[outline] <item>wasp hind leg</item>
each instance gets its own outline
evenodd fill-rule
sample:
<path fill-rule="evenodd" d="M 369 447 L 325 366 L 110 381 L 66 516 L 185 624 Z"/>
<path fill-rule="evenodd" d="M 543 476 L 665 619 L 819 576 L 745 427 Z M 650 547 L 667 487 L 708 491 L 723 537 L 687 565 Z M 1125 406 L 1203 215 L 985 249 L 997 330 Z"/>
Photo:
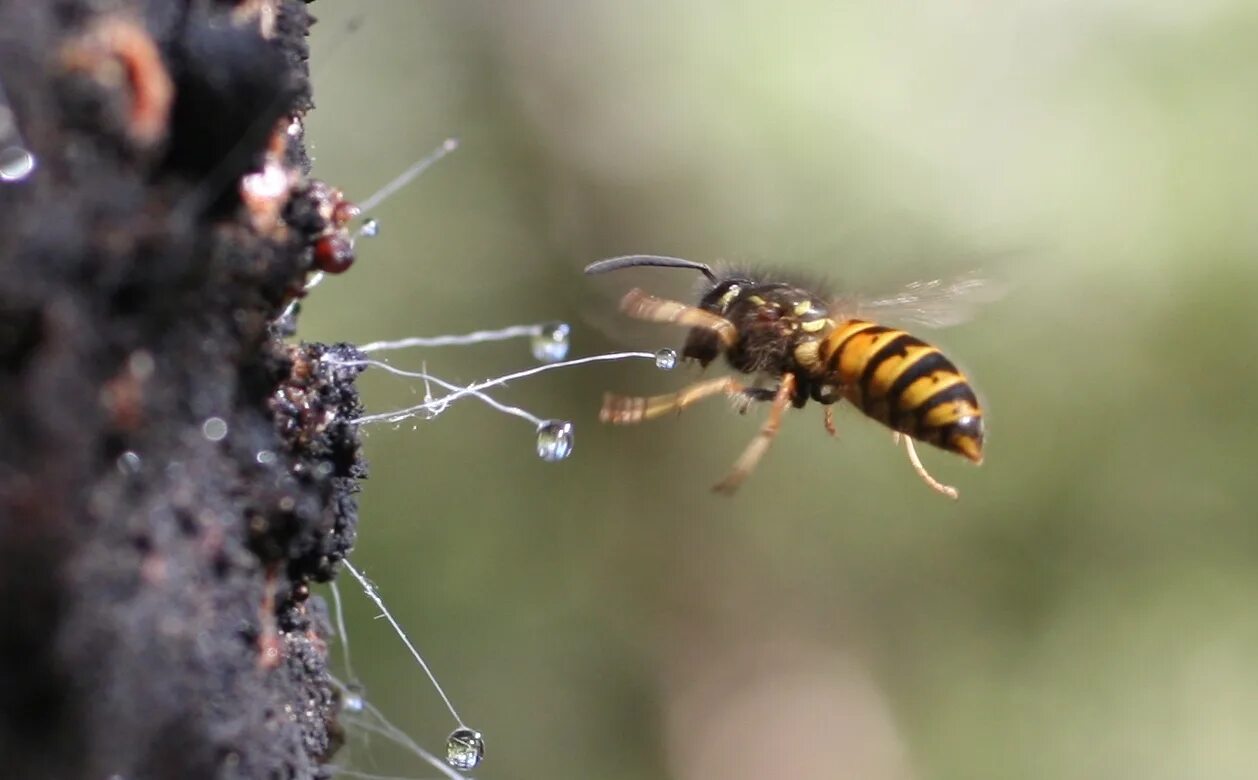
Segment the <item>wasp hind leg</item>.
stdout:
<path fill-rule="evenodd" d="M 723 393 L 741 402 L 742 396 L 749 395 L 751 391 L 732 377 L 721 377 L 692 384 L 675 393 L 650 397 L 635 397 L 606 394 L 599 416 L 600 421 L 618 425 L 634 424 L 659 417 L 672 412 L 679 412 L 688 406 L 711 396 Z M 748 398 L 748 403 L 755 398 Z"/>
<path fill-rule="evenodd" d="M 898 444 L 900 440 L 903 440 L 910 462 L 918 476 L 932 489 L 952 499 L 957 499 L 959 494 L 956 488 L 942 483 L 929 474 L 917 455 L 913 440 L 910 436 L 898 432 L 893 434 L 893 441 Z"/>
<path fill-rule="evenodd" d="M 735 463 L 730 473 L 720 482 L 713 487 L 714 491 L 726 494 L 732 494 L 752 472 L 771 445 L 779 430 L 783 414 L 790 405 L 795 391 L 796 381 L 793 374 L 785 373 L 774 395 L 769 414 L 756 436 L 747 447 Z"/>
<path fill-rule="evenodd" d="M 640 289 L 634 288 L 623 297 L 620 303 L 621 310 L 630 317 L 646 321 L 675 324 L 706 329 L 715 334 L 725 349 L 732 347 L 737 341 L 737 332 L 733 324 L 726 319 L 706 310 L 678 302 L 648 295 Z"/>
<path fill-rule="evenodd" d="M 837 437 L 837 430 L 834 419 L 834 409 L 833 405 L 828 405 L 824 407 L 824 427 L 828 434 L 833 437 Z"/>

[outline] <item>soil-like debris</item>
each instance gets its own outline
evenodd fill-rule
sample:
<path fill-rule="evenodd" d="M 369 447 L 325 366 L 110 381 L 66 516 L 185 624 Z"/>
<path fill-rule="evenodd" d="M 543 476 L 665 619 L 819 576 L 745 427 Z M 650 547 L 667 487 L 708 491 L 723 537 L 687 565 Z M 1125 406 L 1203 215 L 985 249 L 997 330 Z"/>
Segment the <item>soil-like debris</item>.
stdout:
<path fill-rule="evenodd" d="M 285 311 L 304 283 L 321 242 L 345 238 L 325 191 L 308 183 L 300 119 L 311 104 L 306 68 L 307 6 L 295 0 L 0 0 L 0 84 L 21 137 L 38 161 L 29 178 L 0 184 L 0 754 L 5 778 L 318 778 L 333 746 L 337 696 L 326 675 L 328 620 L 309 584 L 329 579 L 354 541 L 357 483 L 365 474 L 352 419 L 360 413 L 352 369 L 320 361 L 327 347 L 285 343 Z M 17 140 L 0 120 L 0 148 Z"/>

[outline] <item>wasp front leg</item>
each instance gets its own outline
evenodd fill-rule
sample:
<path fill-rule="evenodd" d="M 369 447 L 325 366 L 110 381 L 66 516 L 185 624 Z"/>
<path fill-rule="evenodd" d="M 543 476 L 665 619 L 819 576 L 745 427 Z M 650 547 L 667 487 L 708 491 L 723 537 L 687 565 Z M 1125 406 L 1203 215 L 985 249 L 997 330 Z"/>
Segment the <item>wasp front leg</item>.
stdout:
<path fill-rule="evenodd" d="M 675 393 L 650 397 L 635 397 L 606 394 L 599 416 L 601 421 L 619 425 L 634 424 L 673 412 L 678 412 L 701 400 L 722 393 L 740 402 L 745 396 L 748 404 L 756 398 L 752 388 L 748 388 L 731 377 L 721 377 L 692 384 Z"/>
<path fill-rule="evenodd" d="M 723 480 L 713 487 L 714 491 L 731 495 L 752 472 L 760 460 L 767 451 L 778 432 L 784 412 L 791 404 L 796 389 L 796 379 L 793 373 L 785 373 L 775 393 L 768 416 L 758 433 L 736 462 L 732 470 Z"/>
<path fill-rule="evenodd" d="M 621 310 L 630 317 L 653 322 L 676 324 L 707 329 L 718 337 L 723 347 L 727 349 L 733 346 L 737 340 L 737 332 L 734 325 L 726 319 L 706 310 L 678 302 L 648 295 L 640 289 L 634 288 L 623 297 L 620 303 Z"/>

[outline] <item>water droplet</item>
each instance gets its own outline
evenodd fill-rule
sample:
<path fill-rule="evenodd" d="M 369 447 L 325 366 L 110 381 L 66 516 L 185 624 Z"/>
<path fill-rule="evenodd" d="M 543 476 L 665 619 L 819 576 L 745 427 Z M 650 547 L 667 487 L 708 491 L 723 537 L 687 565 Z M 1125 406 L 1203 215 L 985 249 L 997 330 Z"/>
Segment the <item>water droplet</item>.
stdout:
<path fill-rule="evenodd" d="M 367 218 L 358 230 L 359 235 L 369 238 L 375 237 L 379 235 L 380 227 L 378 220 L 374 218 Z"/>
<path fill-rule="evenodd" d="M 275 452 L 268 450 L 261 450 L 256 453 L 255 459 L 258 464 L 264 465 L 268 465 L 272 464 L 276 461 L 277 457 Z"/>
<path fill-rule="evenodd" d="M 143 381 L 149 379 L 155 371 L 155 362 L 152 354 L 145 350 L 137 350 L 128 357 L 128 369 L 134 378 Z"/>
<path fill-rule="evenodd" d="M 0 149 L 0 181 L 9 182 L 16 182 L 25 179 L 36 168 L 36 159 L 34 155 L 22 146 L 11 145 Z"/>
<path fill-rule="evenodd" d="M 535 359 L 544 363 L 551 363 L 561 361 L 566 357 L 569 347 L 570 326 L 563 322 L 553 322 L 540 326 L 538 332 L 533 335 L 531 343 L 531 350 Z"/>
<path fill-rule="evenodd" d="M 116 465 L 120 473 L 127 475 L 138 473 L 142 465 L 142 460 L 140 456 L 133 451 L 128 450 L 119 455 L 116 461 Z"/>
<path fill-rule="evenodd" d="M 460 727 L 451 733 L 447 742 L 447 763 L 458 770 L 469 770 L 478 766 L 484 757 L 484 743 L 482 735 L 475 730 L 465 727 Z"/>
<path fill-rule="evenodd" d="M 351 681 L 346 685 L 342 695 L 341 701 L 343 710 L 353 713 L 361 713 L 365 708 L 365 689 L 363 685 L 356 681 Z"/>
<path fill-rule="evenodd" d="M 678 357 L 677 352 L 672 349 L 667 348 L 658 350 L 655 354 L 655 365 L 662 370 L 672 370 L 676 365 Z"/>
<path fill-rule="evenodd" d="M 549 420 L 544 422 L 537 428 L 537 454 L 543 461 L 554 462 L 568 458 L 572 452 L 574 432 L 572 422 L 560 420 Z"/>
<path fill-rule="evenodd" d="M 203 436 L 208 440 L 214 442 L 218 442 L 225 438 L 228 432 L 228 426 L 225 420 L 219 417 L 210 417 L 203 422 L 202 429 Z"/>

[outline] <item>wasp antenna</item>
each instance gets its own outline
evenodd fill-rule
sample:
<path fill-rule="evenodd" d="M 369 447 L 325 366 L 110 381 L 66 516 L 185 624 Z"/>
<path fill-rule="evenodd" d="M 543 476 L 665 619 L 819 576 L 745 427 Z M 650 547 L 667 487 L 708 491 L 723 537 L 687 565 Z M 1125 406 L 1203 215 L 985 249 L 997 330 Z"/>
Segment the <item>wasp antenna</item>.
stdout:
<path fill-rule="evenodd" d="M 584 274 L 591 275 L 605 273 L 631 267 L 644 266 L 683 268 L 700 271 L 714 284 L 719 281 L 709 265 L 676 257 L 653 255 L 626 255 L 597 261 L 585 267 Z"/>

